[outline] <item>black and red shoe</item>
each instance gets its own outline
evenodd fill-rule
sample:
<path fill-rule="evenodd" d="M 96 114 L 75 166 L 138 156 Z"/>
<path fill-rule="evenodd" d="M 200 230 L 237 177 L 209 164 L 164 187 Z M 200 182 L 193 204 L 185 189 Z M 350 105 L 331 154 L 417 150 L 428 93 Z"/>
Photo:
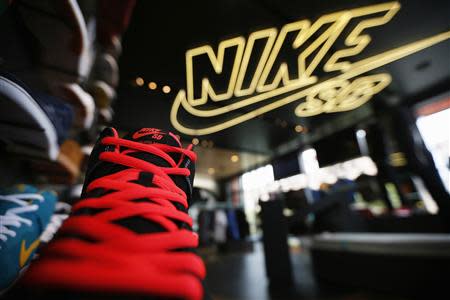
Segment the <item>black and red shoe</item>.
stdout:
<path fill-rule="evenodd" d="M 143 128 L 120 139 L 115 129 L 107 128 L 102 133 L 90 157 L 81 200 L 73 206 L 73 212 L 61 228 L 57 236 L 44 250 L 40 257 L 25 274 L 21 284 L 28 290 L 49 289 L 63 291 L 65 300 L 76 294 L 136 295 L 140 297 L 199 300 L 203 297 L 202 279 L 205 275 L 205 268 L 201 259 L 191 251 L 198 246 L 198 237 L 192 230 L 192 220 L 187 213 L 191 195 L 196 155 L 192 150 L 192 144 L 184 150 L 176 135 L 153 128 Z"/>

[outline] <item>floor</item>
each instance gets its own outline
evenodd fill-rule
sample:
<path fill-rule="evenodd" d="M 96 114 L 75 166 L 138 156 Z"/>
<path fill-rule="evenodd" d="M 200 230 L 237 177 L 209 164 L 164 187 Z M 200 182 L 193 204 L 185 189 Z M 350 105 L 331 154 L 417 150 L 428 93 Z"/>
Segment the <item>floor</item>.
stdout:
<path fill-rule="evenodd" d="M 387 295 L 347 288 L 342 288 L 320 285 L 320 290 L 312 272 L 311 263 L 308 253 L 299 248 L 291 248 L 291 260 L 294 272 L 294 287 L 291 289 L 279 290 L 274 293 L 269 292 L 265 269 L 263 248 L 261 244 L 257 241 L 252 252 L 245 252 L 221 255 L 217 255 L 216 252 L 203 253 L 208 272 L 206 284 L 208 290 L 214 300 L 281 300 L 302 299 L 325 300 L 375 300 L 379 299 L 394 300 L 402 300 L 406 298 L 394 297 Z"/>

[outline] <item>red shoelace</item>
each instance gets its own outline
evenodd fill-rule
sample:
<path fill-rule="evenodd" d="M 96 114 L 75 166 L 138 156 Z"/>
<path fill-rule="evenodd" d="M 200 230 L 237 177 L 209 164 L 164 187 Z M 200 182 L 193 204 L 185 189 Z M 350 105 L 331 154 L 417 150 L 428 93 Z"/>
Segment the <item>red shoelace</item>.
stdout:
<path fill-rule="evenodd" d="M 195 162 L 196 154 L 191 150 L 192 145 L 185 149 L 163 144 L 145 144 L 115 137 L 102 138 L 102 144 L 115 146 L 115 152 L 101 152 L 99 159 L 129 168 L 97 179 L 88 184 L 87 192 L 101 188 L 112 192 L 96 198 L 87 198 L 72 207 L 74 213 L 81 209 L 90 208 L 104 210 L 94 215 L 72 215 L 64 224 L 58 232 L 63 236 L 50 243 L 36 263 L 32 264 L 24 279 L 27 284 L 75 290 L 115 293 L 135 293 L 186 299 L 201 299 L 203 294 L 201 282 L 206 272 L 202 260 L 196 255 L 190 252 L 174 251 L 178 249 L 195 248 L 198 244 L 198 235 L 188 230 L 179 228 L 175 222 L 180 221 L 192 225 L 192 220 L 187 213 L 178 210 L 173 203 L 178 203 L 187 209 L 188 205 L 186 193 L 176 185 L 169 175 L 189 176 L 190 170 L 180 167 L 168 153 L 179 153 L 182 157 L 186 156 Z M 117 220 L 136 216 L 146 219 L 161 226 L 167 231 L 145 234 L 138 234 L 122 226 L 113 223 Z M 140 159 L 127 155 L 134 152 L 146 152 L 160 157 L 170 164 L 170 167 L 161 167 Z M 132 182 L 138 179 L 139 173 L 145 171 L 153 174 L 153 187 L 148 187 Z M 132 202 L 143 198 L 150 200 L 143 202 Z M 127 150 L 119 151 L 119 145 Z M 75 236 L 82 238 L 71 238 Z"/>

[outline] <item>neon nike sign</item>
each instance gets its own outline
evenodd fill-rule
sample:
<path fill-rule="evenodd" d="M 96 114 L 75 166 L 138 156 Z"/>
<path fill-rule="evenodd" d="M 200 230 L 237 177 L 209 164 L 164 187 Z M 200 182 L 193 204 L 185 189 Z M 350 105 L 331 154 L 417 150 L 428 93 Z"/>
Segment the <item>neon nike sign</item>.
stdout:
<path fill-rule="evenodd" d="M 294 111 L 298 117 L 306 117 L 320 114 L 352 110 L 362 105 L 390 84 L 391 78 L 389 73 L 369 74 L 365 73 L 444 41 L 450 38 L 450 31 L 445 32 L 368 57 L 356 62 L 350 62 L 348 59 L 361 53 L 371 41 L 371 36 L 363 32 L 367 29 L 388 23 L 401 8 L 398 2 L 386 3 L 332 13 L 321 17 L 313 23 L 308 20 L 302 20 L 284 25 L 279 32 L 276 28 L 269 28 L 251 33 L 247 39 L 241 36 L 225 40 L 219 43 L 217 55 L 209 44 L 188 50 L 186 54 L 186 90 L 180 90 L 173 103 L 170 116 L 172 125 L 182 133 L 195 136 L 210 134 L 229 128 L 296 101 L 301 101 Z M 196 60 L 207 57 L 217 76 L 222 76 L 228 82 L 226 92 L 216 92 L 209 78 L 196 78 Z M 201 127 L 194 128 L 180 122 L 179 113 L 181 108 L 190 115 L 207 120 L 214 117 L 230 115 L 225 121 Z M 281 61 L 280 50 L 290 46 L 290 51 L 297 51 L 297 77 L 293 78 L 288 63 Z M 345 28 L 350 29 L 348 34 L 344 40 L 345 48 L 330 53 Z M 225 72 L 225 55 L 230 52 L 235 53 L 230 72 Z M 319 64 L 323 72 L 331 75 L 321 79 L 316 76 Z M 253 53 L 256 43 L 265 44 L 261 53 Z M 256 55 L 256 69 L 249 71 L 249 61 L 255 61 Z M 244 108 L 245 112 L 238 115 L 231 113 Z M 244 86 L 245 78 L 251 78 L 250 83 Z M 294 35 L 293 41 L 286 37 Z M 201 94 L 194 95 L 199 89 Z"/>

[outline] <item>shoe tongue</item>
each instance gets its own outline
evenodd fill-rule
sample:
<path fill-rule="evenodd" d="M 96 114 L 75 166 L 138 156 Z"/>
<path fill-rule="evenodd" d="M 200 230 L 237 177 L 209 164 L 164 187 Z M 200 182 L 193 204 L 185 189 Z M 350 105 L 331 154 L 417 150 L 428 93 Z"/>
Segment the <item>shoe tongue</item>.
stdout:
<path fill-rule="evenodd" d="M 152 144 L 154 143 L 165 144 L 176 147 L 182 147 L 178 137 L 172 133 L 164 131 L 160 129 L 154 128 L 142 128 L 134 132 L 129 133 L 123 137 L 126 139 L 143 143 Z"/>
<path fill-rule="evenodd" d="M 122 138 L 129 140 L 146 144 L 164 144 L 180 148 L 182 147 L 178 137 L 171 133 L 155 128 L 141 128 L 141 129 L 127 134 Z M 138 152 L 134 153 L 130 153 L 129 155 L 134 157 L 139 158 L 152 163 L 159 166 L 164 167 L 170 167 L 170 164 L 164 159 L 156 155 L 150 153 L 144 152 Z M 172 158 L 178 164 L 181 157 L 180 153 L 168 153 Z"/>
<path fill-rule="evenodd" d="M 97 178 L 118 172 L 127 167 L 99 160 L 99 155 L 103 152 L 114 152 L 116 148 L 109 146 L 105 146 L 98 142 L 91 155 L 89 171 L 86 179 L 82 199 L 86 197 L 99 197 L 105 193 L 102 189 L 91 191 L 88 196 L 84 191 L 88 184 Z M 181 148 L 181 144 L 178 138 L 172 133 L 154 128 L 142 128 L 142 129 L 129 133 L 122 138 L 125 139 L 146 144 L 164 144 Z M 179 153 L 169 153 L 167 154 L 182 168 L 187 168 L 192 172 L 190 177 L 174 175 L 170 176 L 176 185 L 185 191 L 189 202 L 192 194 L 192 184 L 195 171 L 195 165 L 187 156 L 183 156 Z M 137 233 L 147 233 L 165 231 L 162 227 L 146 219 L 137 216 L 118 220 L 114 223 L 125 227 Z M 135 151 L 122 146 L 119 150 L 127 155 L 140 159 L 161 167 L 171 167 L 170 163 L 158 156 L 144 151 Z M 153 174 L 142 171 L 136 183 L 146 186 L 152 186 Z M 117 136 L 111 128 L 107 128 L 100 135 L 99 141 L 104 137 L 109 136 Z M 79 214 L 94 214 L 99 211 L 87 209 Z M 148 201 L 148 199 L 136 199 L 136 201 Z M 184 208 L 176 206 L 180 211 Z M 184 226 L 181 222 L 179 226 Z M 129 152 L 125 151 L 132 150 Z"/>
<path fill-rule="evenodd" d="M 181 148 L 181 144 L 177 136 L 170 132 L 155 128 L 142 128 L 127 134 L 122 138 L 132 141 L 148 144 L 164 144 Z M 125 169 L 125 167 L 107 162 L 103 162 L 98 159 L 101 152 L 110 151 L 114 151 L 114 148 L 103 146 L 98 142 L 91 155 L 88 167 L 88 173 L 86 177 L 85 185 L 83 191 L 83 196 L 86 187 L 89 183 L 98 178 L 107 175 L 112 174 Z M 195 170 L 193 162 L 188 157 L 184 157 L 182 162 L 180 163 L 181 155 L 181 154 L 173 152 L 168 154 L 181 167 L 185 167 L 191 170 L 191 175 L 188 179 L 183 176 L 171 176 L 172 178 L 179 187 L 186 191 L 189 197 L 192 190 L 192 184 Z M 142 151 L 137 151 L 126 154 L 128 155 L 151 163 L 161 167 L 171 167 L 169 162 L 157 155 Z M 99 140 L 106 136 L 113 136 L 112 129 L 107 127 L 101 134 Z M 149 182 L 139 182 L 143 185 L 149 185 Z M 126 151 L 127 147 L 123 147 L 120 151 Z"/>

